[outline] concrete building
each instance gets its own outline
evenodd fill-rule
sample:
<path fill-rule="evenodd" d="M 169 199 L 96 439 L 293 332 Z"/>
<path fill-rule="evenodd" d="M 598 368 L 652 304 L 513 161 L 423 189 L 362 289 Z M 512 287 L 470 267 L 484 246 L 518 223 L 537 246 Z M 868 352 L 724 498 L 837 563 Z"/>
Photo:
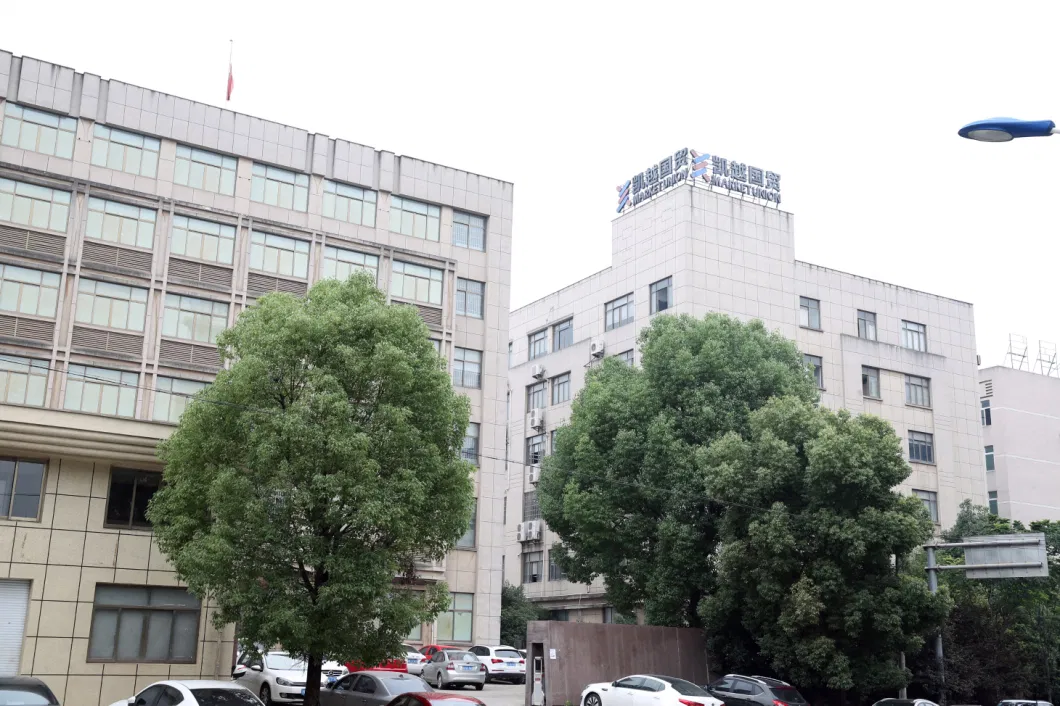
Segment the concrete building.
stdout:
<path fill-rule="evenodd" d="M 795 260 L 794 216 L 758 200 L 722 193 L 695 182 L 679 179 L 677 184 L 625 211 L 613 221 L 612 266 L 510 313 L 510 456 L 513 460 L 506 503 L 506 580 L 523 584 L 529 596 L 555 612 L 555 618 L 599 621 L 613 618 L 600 587 L 569 583 L 548 558 L 555 535 L 541 524 L 535 488 L 538 459 L 551 452 L 552 433 L 569 419 L 572 400 L 582 387 L 586 370 L 603 356 L 617 356 L 638 365 L 637 335 L 657 314 L 722 312 L 746 320 L 757 318 L 795 342 L 817 369 L 824 406 L 876 414 L 891 422 L 904 443 L 913 472 L 900 491 L 922 497 L 941 528 L 951 525 L 963 498 L 986 503 L 977 394 L 977 364 L 972 305 Z"/>
<path fill-rule="evenodd" d="M 513 188 L 512 184 L 31 59 L 0 52 L 0 495 L 0 674 L 39 675 L 68 706 L 106 705 L 164 677 L 227 675 L 232 663 L 234 630 L 215 631 L 208 620 L 213 609 L 184 591 L 155 545 L 143 511 L 161 476 L 154 446 L 172 431 L 188 397 L 215 377 L 219 362 L 214 340 L 256 297 L 273 290 L 302 294 L 315 280 L 367 269 L 393 302 L 417 306 L 473 408 L 465 455 L 479 463 L 477 514 L 468 533 L 444 562 L 419 567 L 425 581 L 446 580 L 454 595 L 451 610 L 410 636 L 410 641 L 495 642 L 499 633 L 503 488 L 504 412 Z"/>
<path fill-rule="evenodd" d="M 997 515 L 1027 523 L 1037 520 L 1060 520 L 1060 394 L 1060 379 L 1024 370 L 996 366 L 980 370 L 980 417 L 983 433 L 983 456 L 985 464 L 989 507 Z"/>

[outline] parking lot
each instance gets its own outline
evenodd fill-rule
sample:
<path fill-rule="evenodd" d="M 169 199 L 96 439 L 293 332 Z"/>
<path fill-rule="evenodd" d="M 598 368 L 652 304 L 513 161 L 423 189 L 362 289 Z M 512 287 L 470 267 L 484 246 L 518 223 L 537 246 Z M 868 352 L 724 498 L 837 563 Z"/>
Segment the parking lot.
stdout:
<path fill-rule="evenodd" d="M 478 698 L 488 706 L 522 706 L 524 701 L 525 685 L 513 685 L 501 683 L 488 683 L 480 693 L 468 688 L 461 690 Z"/>

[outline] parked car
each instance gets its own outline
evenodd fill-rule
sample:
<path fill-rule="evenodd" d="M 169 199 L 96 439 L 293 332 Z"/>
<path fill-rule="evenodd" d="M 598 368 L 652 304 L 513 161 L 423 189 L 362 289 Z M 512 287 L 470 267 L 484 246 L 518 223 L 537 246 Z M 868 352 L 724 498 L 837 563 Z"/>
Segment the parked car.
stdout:
<path fill-rule="evenodd" d="M 385 706 L 397 696 L 412 692 L 432 692 L 431 687 L 419 677 L 400 672 L 375 671 L 371 672 L 366 671 L 348 674 L 319 692 L 321 706 Z"/>
<path fill-rule="evenodd" d="M 44 682 L 37 678 L 25 676 L 13 676 L 9 677 L 0 677 L 0 706 L 8 704 L 23 704 L 35 706 L 57 706 L 59 703 L 52 691 Z"/>
<path fill-rule="evenodd" d="M 476 655 L 466 650 L 447 648 L 435 652 L 425 667 L 423 673 L 423 679 L 437 688 L 442 689 L 467 685 L 472 685 L 478 690 L 482 690 L 486 680 L 487 670 L 485 665 L 481 663 Z"/>
<path fill-rule="evenodd" d="M 443 650 L 462 649 L 444 645 L 426 645 L 420 648 L 419 652 L 428 658 L 428 661 L 437 651 Z"/>
<path fill-rule="evenodd" d="M 233 679 L 257 695 L 265 706 L 275 703 L 301 702 L 304 698 L 308 667 L 305 661 L 281 651 L 271 651 L 258 657 L 248 652 L 241 654 L 232 673 Z M 336 662 L 328 661 L 321 666 L 321 684 L 325 685 L 331 681 L 335 681 L 349 673 L 348 668 Z"/>
<path fill-rule="evenodd" d="M 1018 699 L 1007 699 L 999 702 L 998 706 L 1052 706 L 1052 704 L 1045 701 L 1041 701 Z"/>
<path fill-rule="evenodd" d="M 728 706 L 808 706 L 807 702 L 794 686 L 777 679 L 766 677 L 729 674 L 705 687 L 709 693 L 723 701 Z M 911 702 L 905 706 L 913 706 Z"/>
<path fill-rule="evenodd" d="M 632 675 L 609 683 L 597 683 L 589 685 L 582 691 L 580 706 L 729 706 L 713 696 L 700 686 L 682 679 L 658 675 Z"/>
<path fill-rule="evenodd" d="M 409 674 L 422 675 L 423 669 L 428 660 L 426 656 L 420 653 L 415 647 L 408 645 L 403 645 L 406 652 L 405 658 L 406 664 L 406 670 Z"/>
<path fill-rule="evenodd" d="M 909 699 L 887 698 L 876 702 L 873 706 L 938 706 L 935 703 L 925 699 Z M 1034 702 L 1028 702 L 1032 704 Z"/>
<path fill-rule="evenodd" d="M 509 681 L 513 683 L 525 683 L 525 677 L 526 669 L 525 660 L 514 647 L 506 646 L 496 646 L 496 647 L 477 645 L 467 650 L 477 656 L 487 669 L 486 681 Z"/>
<path fill-rule="evenodd" d="M 410 693 L 395 698 L 386 706 L 486 706 L 482 701 L 474 697 L 438 692 L 428 693 Z"/>
<path fill-rule="evenodd" d="M 206 680 L 167 680 L 151 684 L 137 694 L 125 700 L 116 702 L 110 706 L 162 706 L 179 703 L 183 706 L 260 706 L 258 699 L 240 683 Z"/>

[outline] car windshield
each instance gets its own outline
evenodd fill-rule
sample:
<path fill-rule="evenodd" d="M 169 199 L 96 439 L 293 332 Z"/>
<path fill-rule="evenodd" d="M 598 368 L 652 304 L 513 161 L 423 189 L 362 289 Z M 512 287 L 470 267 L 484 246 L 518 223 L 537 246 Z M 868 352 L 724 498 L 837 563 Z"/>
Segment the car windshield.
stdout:
<path fill-rule="evenodd" d="M 470 652 L 450 651 L 446 653 L 449 660 L 456 661 L 470 661 L 474 662 L 478 661 L 477 656 Z"/>
<path fill-rule="evenodd" d="M 307 671 L 307 666 L 304 660 L 297 659 L 285 653 L 270 653 L 265 656 L 265 663 L 268 668 L 276 670 L 294 670 Z"/>
<path fill-rule="evenodd" d="M 385 678 L 381 680 L 384 684 L 388 692 L 392 695 L 397 695 L 412 692 L 428 692 L 434 690 L 421 679 L 411 676 L 403 677 Z"/>
<path fill-rule="evenodd" d="M 243 688 L 234 689 L 218 688 L 203 688 L 199 689 L 191 689 L 191 693 L 200 706 L 260 706 L 260 703 L 252 693 Z"/>
<path fill-rule="evenodd" d="M 666 682 L 676 691 L 681 695 L 685 696 L 708 697 L 711 695 L 696 684 L 677 678 L 662 676 L 650 675 L 656 678 Z"/>
<path fill-rule="evenodd" d="M 495 651 L 495 652 L 498 657 L 512 659 L 520 659 L 521 655 L 515 650 L 500 649 Z"/>
<path fill-rule="evenodd" d="M 806 702 L 802 696 L 794 687 L 788 686 L 772 686 L 770 688 L 776 698 L 790 704 L 805 704 Z"/>
<path fill-rule="evenodd" d="M 24 685 L 0 686 L 0 706 L 45 706 L 59 703 L 51 695 L 47 688 Z"/>

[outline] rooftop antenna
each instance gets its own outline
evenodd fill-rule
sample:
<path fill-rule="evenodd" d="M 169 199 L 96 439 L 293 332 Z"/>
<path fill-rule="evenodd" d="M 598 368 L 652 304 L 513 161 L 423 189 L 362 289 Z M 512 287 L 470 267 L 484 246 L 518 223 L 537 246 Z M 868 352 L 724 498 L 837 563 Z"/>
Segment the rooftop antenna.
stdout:
<path fill-rule="evenodd" d="M 1028 345 L 1026 336 L 1009 333 L 1009 346 L 1006 354 L 1005 361 L 1008 366 L 1017 370 L 1029 370 L 1028 353 Z"/>
<path fill-rule="evenodd" d="M 1060 377 L 1060 368 L 1058 368 L 1057 351 L 1057 347 L 1055 343 L 1040 340 L 1038 354 L 1035 366 L 1034 371 L 1046 376 L 1055 377 Z"/>

